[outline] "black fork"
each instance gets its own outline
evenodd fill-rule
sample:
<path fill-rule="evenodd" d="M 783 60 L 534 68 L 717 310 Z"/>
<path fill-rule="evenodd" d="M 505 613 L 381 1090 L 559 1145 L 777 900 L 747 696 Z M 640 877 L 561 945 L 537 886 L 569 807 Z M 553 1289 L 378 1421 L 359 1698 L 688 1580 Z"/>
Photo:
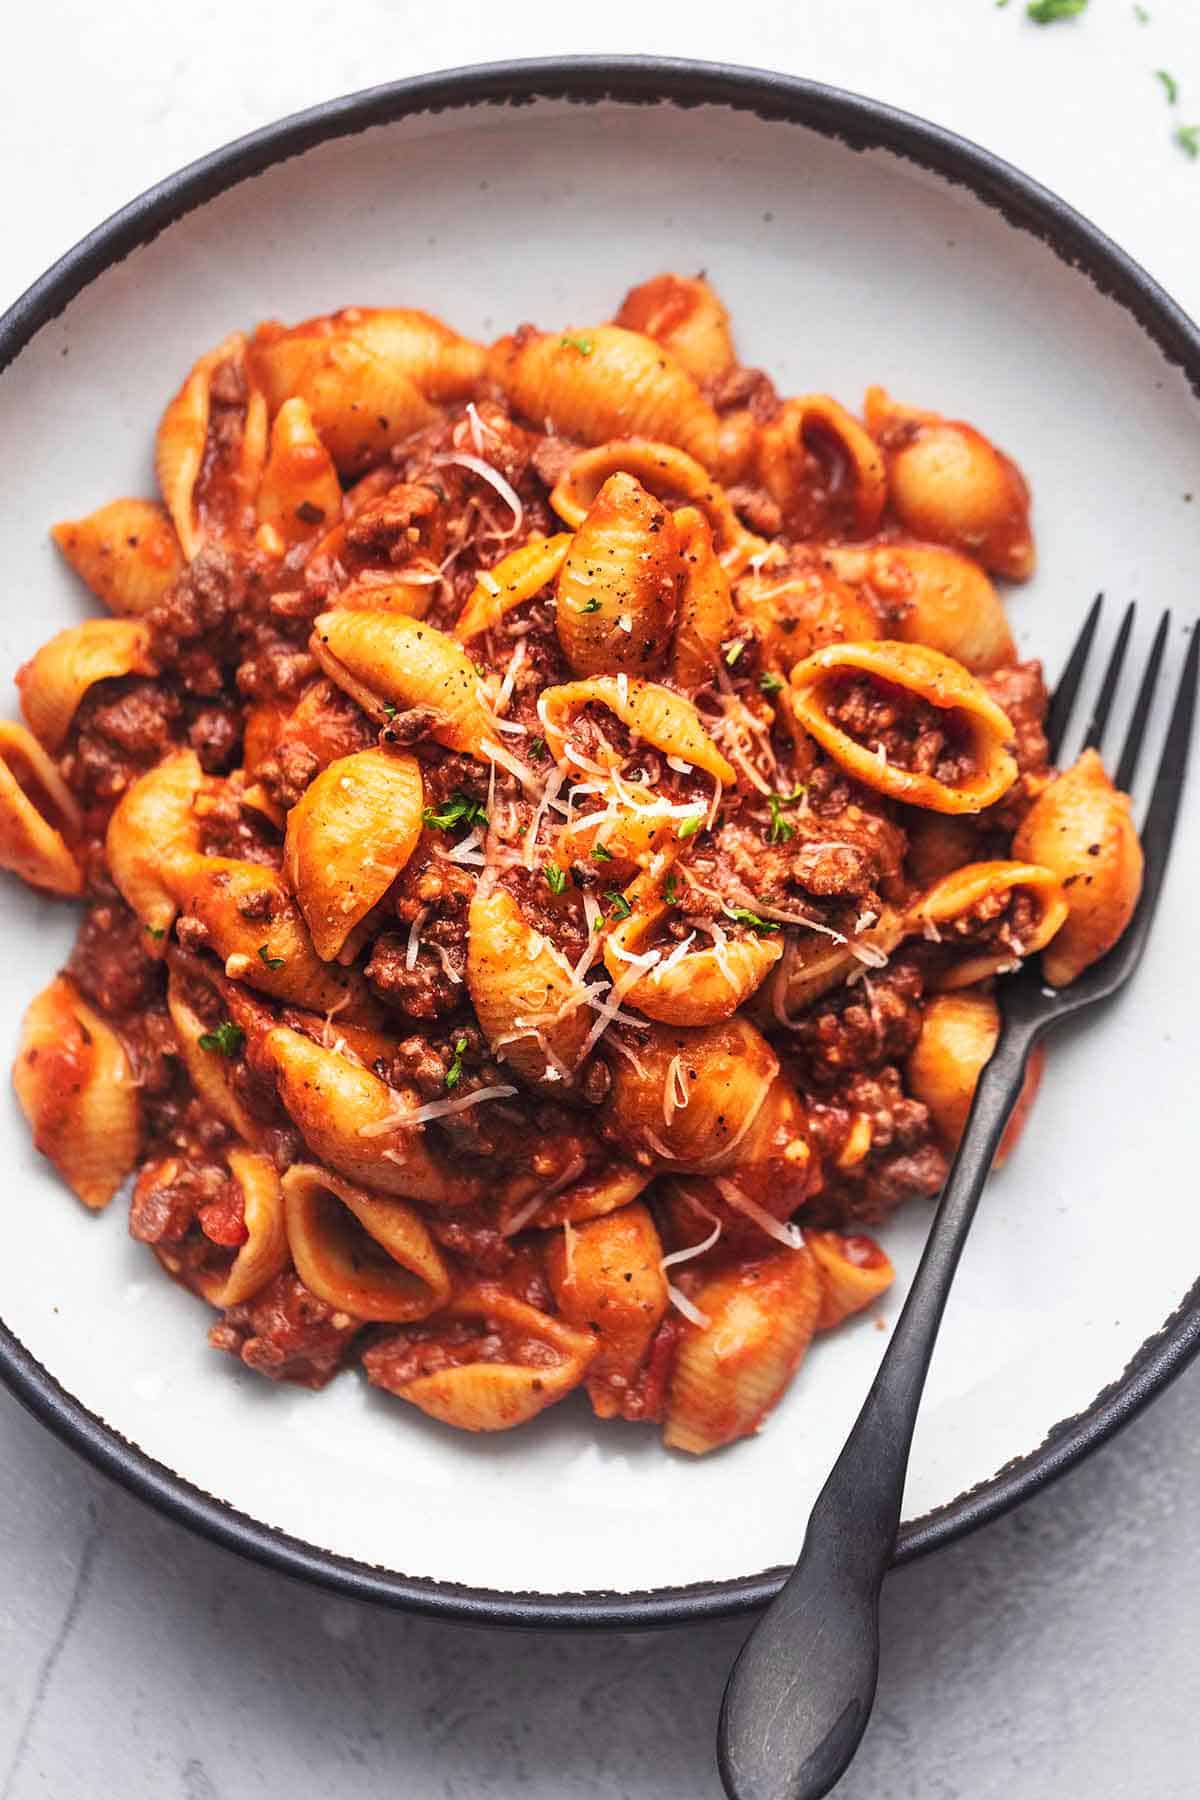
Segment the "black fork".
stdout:
<path fill-rule="evenodd" d="M 1022 1085 L 1030 1053 L 1040 1038 L 1060 1022 L 1115 994 L 1133 975 L 1144 950 L 1161 892 L 1178 813 L 1191 740 L 1200 654 L 1200 626 L 1194 626 L 1141 835 L 1145 858 L 1144 886 L 1131 923 L 1114 949 L 1065 990 L 1045 987 L 1035 963 L 1000 985 L 1004 1027 L 983 1075 L 913 1285 L 863 1409 L 813 1509 L 798 1564 L 740 1652 L 726 1690 L 718 1733 L 721 1776 L 730 1800 L 818 1800 L 832 1789 L 853 1758 L 872 1708 L 878 1675 L 878 1599 L 883 1578 L 893 1556 L 914 1424 L 945 1303 L 988 1172 Z M 1169 630 L 1169 614 L 1162 615 L 1143 674 L 1114 778 L 1118 787 L 1129 790 L 1136 774 Z M 1052 756 L 1058 754 L 1079 694 L 1103 604 L 1099 597 L 1090 611 L 1056 690 L 1047 723 Z M 1085 745 L 1100 748 L 1116 695 L 1134 621 L 1131 606 L 1123 620 L 1085 732 Z"/>

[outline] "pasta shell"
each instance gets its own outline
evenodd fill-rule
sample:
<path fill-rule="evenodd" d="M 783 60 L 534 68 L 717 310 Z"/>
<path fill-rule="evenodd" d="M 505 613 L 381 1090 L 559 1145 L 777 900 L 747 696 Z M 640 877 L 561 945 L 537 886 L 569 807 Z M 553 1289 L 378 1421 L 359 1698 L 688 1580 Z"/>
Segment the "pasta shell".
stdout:
<path fill-rule="evenodd" d="M 189 999 L 186 985 L 176 967 L 172 966 L 168 977 L 167 1006 L 180 1054 L 189 1082 L 210 1112 L 229 1126 L 243 1143 L 253 1146 L 263 1141 L 263 1131 L 239 1098 L 234 1082 L 234 1067 L 228 1058 L 201 1047 L 200 1040 L 210 1029 Z"/>
<path fill-rule="evenodd" d="M 465 1290 L 430 1325 L 404 1328 L 367 1350 L 362 1361 L 369 1380 L 447 1424 L 470 1431 L 507 1430 L 524 1423 L 579 1385 L 596 1353 L 594 1339 L 485 1281 Z"/>
<path fill-rule="evenodd" d="M 1031 863 L 1005 861 L 970 863 L 947 874 L 913 904 L 906 919 L 907 929 L 966 952 L 937 974 L 937 985 L 945 989 L 969 986 L 1013 965 L 1014 961 L 1040 952 L 1051 942 L 1068 917 L 1068 903 L 1057 877 L 1050 870 Z M 1034 916 L 1022 933 L 1010 926 L 998 941 L 989 940 L 972 955 L 973 940 L 986 928 L 1003 924 L 1007 911 L 1019 896 L 1026 898 Z"/>
<path fill-rule="evenodd" d="M 590 703 L 604 706 L 640 738 L 665 755 L 673 756 L 708 774 L 724 785 L 734 785 L 736 773 L 708 734 L 693 703 L 663 685 L 629 676 L 601 675 L 545 689 L 539 701 L 539 714 L 552 755 L 560 763 L 570 740 L 573 717 Z"/>
<path fill-rule="evenodd" d="M 115 500 L 81 519 L 54 525 L 51 535 L 69 564 L 113 614 L 139 617 L 157 605 L 183 570 L 184 560 L 177 535 L 165 508 L 156 501 L 129 498 Z"/>
<path fill-rule="evenodd" d="M 393 578 L 378 579 L 373 571 L 328 597 L 334 610 L 381 612 L 396 612 L 415 619 L 423 619 L 428 612 L 433 592 L 433 586 L 415 578 L 408 581 L 399 570 Z"/>
<path fill-rule="evenodd" d="M 477 1178 L 456 1172 L 428 1146 L 425 1128 L 390 1124 L 405 1108 L 405 1098 L 349 1056 L 324 1047 L 288 1027 L 277 1027 L 268 1034 L 263 1049 L 275 1070 L 280 1101 L 300 1131 L 316 1160 L 352 1181 L 378 1192 L 447 1208 L 471 1205 L 481 1194 Z"/>
<path fill-rule="evenodd" d="M 662 1268 L 663 1247 L 648 1208 L 635 1204 L 554 1235 L 546 1251 L 546 1273 L 560 1313 L 569 1325 L 592 1334 L 599 1348 L 588 1372 L 587 1389 L 597 1418 L 626 1416 L 630 1391 L 669 1304 L 666 1277 Z"/>
<path fill-rule="evenodd" d="M 744 1018 L 735 1017 L 726 1022 L 697 1028 L 652 1027 L 638 1042 L 635 1063 L 623 1057 L 612 1058 L 612 1084 L 606 1112 L 613 1136 L 636 1156 L 653 1158 L 660 1166 L 681 1170 L 718 1171 L 733 1162 L 779 1074 L 779 1063 L 768 1043 Z M 686 1105 L 676 1107 L 667 1121 L 663 1113 L 669 1083 L 677 1081 L 689 1097 Z"/>
<path fill-rule="evenodd" d="M 885 458 L 871 435 L 844 407 L 827 395 L 813 394 L 787 400 L 777 415 L 761 428 L 757 451 L 758 478 L 780 507 L 787 528 L 798 537 L 844 533 L 858 538 L 870 536 L 879 525 L 889 491 Z"/>
<path fill-rule="evenodd" d="M 914 1097 L 928 1107 L 939 1140 L 948 1153 L 953 1154 L 963 1135 L 980 1075 L 993 1054 L 1000 1032 L 1000 1013 L 995 999 L 984 990 L 966 990 L 934 995 L 924 1006 L 921 1033 L 905 1065 L 905 1085 Z M 999 1169 L 1015 1147 L 1031 1109 L 1043 1072 L 1044 1054 L 1039 1046 L 1029 1061 L 1021 1092 L 997 1152 L 994 1167 Z"/>
<path fill-rule="evenodd" d="M 814 934 L 790 937 L 770 982 L 761 991 L 755 1007 L 755 1017 L 768 1028 L 795 1027 L 807 1007 L 823 994 L 842 984 L 852 972 L 877 963 L 880 957 L 886 960 L 905 936 L 905 919 L 896 909 L 885 905 L 876 924 L 858 934 L 853 943 L 863 952 L 860 957 L 849 944 Z"/>
<path fill-rule="evenodd" d="M 250 344 L 249 364 L 274 414 L 293 396 L 307 403 L 316 429 L 342 473 L 354 473 L 381 460 L 392 446 L 436 420 L 438 405 L 470 398 L 482 377 L 485 359 L 482 348 L 461 337 L 432 316 L 416 310 L 351 308 L 286 329 L 275 325 L 261 326 Z"/>
<path fill-rule="evenodd" d="M 318 956 L 327 961 L 339 957 L 358 927 L 406 865 L 421 835 L 424 784 L 416 758 L 379 749 L 363 751 L 332 763 L 317 776 L 288 815 L 284 855 L 284 869 L 305 918 Z"/>
<path fill-rule="evenodd" d="M 781 935 L 759 936 L 745 931 L 725 942 L 688 951 L 677 960 L 659 945 L 656 962 L 632 984 L 624 987 L 621 1002 L 662 1023 L 678 1025 L 705 1025 L 728 1019 L 765 979 L 784 952 Z M 604 961 L 615 982 L 628 974 L 631 959 L 650 956 L 656 931 L 673 910 L 662 897 L 660 879 L 641 874 L 624 895 L 631 909 L 627 916 L 610 927 L 605 936 Z"/>
<path fill-rule="evenodd" d="M 34 887 L 67 896 L 81 893 L 84 878 L 69 843 L 77 838 L 80 827 L 79 808 L 54 763 L 30 732 L 16 723 L 0 720 L 0 865 Z"/>
<path fill-rule="evenodd" d="M 288 1266 L 289 1252 L 282 1187 L 272 1159 L 245 1149 L 231 1149 L 227 1154 L 228 1163 L 242 1194 L 244 1222 L 248 1236 L 223 1275 L 199 1272 L 195 1278 L 195 1287 L 209 1303 L 220 1310 L 247 1302 Z"/>
<path fill-rule="evenodd" d="M 559 573 L 572 541 L 570 532 L 548 537 L 532 537 L 489 570 L 480 574 L 454 628 L 455 638 L 464 643 L 483 632 L 494 628 L 508 612 L 534 598 Z"/>
<path fill-rule="evenodd" d="M 557 581 L 556 627 L 561 647 L 574 673 L 585 676 L 619 669 L 648 673 L 661 665 L 669 647 L 677 610 L 682 573 L 674 524 L 669 510 L 650 496 L 632 476 L 617 472 L 605 481 L 570 545 Z"/>
<path fill-rule="evenodd" d="M 823 550 L 824 559 L 840 579 L 874 598 L 893 620 L 896 639 L 922 644 L 953 657 L 973 672 L 987 672 L 1015 661 L 1016 650 L 1005 611 L 997 591 L 982 568 L 969 558 L 939 545 L 903 544 L 865 547 L 834 545 Z"/>
<path fill-rule="evenodd" d="M 895 1277 L 895 1271 L 888 1257 L 873 1239 L 864 1235 L 843 1235 L 833 1231 L 804 1231 L 804 1243 L 816 1263 L 822 1289 L 821 1305 L 816 1324 L 816 1330 L 831 1329 L 868 1306 L 890 1287 Z"/>
<path fill-rule="evenodd" d="M 540 425 L 547 420 L 560 435 L 593 445 L 636 435 L 675 444 L 712 469 L 718 460 L 718 419 L 691 375 L 653 339 L 618 326 L 606 325 L 560 333 L 524 333 L 501 339 L 489 352 L 489 371 L 517 412 Z"/>
<path fill-rule="evenodd" d="M 309 537 L 341 518 L 342 491 L 333 461 L 317 433 L 308 407 L 302 398 L 286 400 L 275 416 L 270 435 L 270 449 L 258 492 L 257 509 L 259 522 L 274 530 L 285 548 Z"/>
<path fill-rule="evenodd" d="M 699 382 L 727 372 L 735 362 L 728 311 L 704 277 L 686 278 L 666 272 L 632 288 L 626 295 L 614 323 L 647 336 L 669 349 L 676 361 Z"/>
<path fill-rule="evenodd" d="M 1046 866 L 1060 879 L 1067 904 L 1067 920 L 1042 956 L 1042 970 L 1054 987 L 1067 985 L 1117 943 L 1133 914 L 1142 889 L 1143 854 L 1131 816 L 1129 796 L 1114 788 L 1095 749 L 1087 749 L 1070 769 L 1057 776 L 1035 801 L 1013 840 L 1014 854 Z"/>
<path fill-rule="evenodd" d="M 155 448 L 155 467 L 159 487 L 186 561 L 193 560 L 206 535 L 197 510 L 195 490 L 204 459 L 208 436 L 211 382 L 216 371 L 223 363 L 241 355 L 246 344 L 242 333 L 235 333 L 197 361 L 181 388 L 166 409 L 159 424 Z"/>
<path fill-rule="evenodd" d="M 106 1206 L 134 1165 L 141 1143 L 141 1118 L 138 1092 L 123 1045 L 108 1024 L 84 1002 L 68 977 L 60 976 L 32 1001 L 24 1016 L 13 1074 L 14 1089 L 38 1147 L 84 1204 L 95 1211 Z"/>
<path fill-rule="evenodd" d="M 183 854 L 162 870 L 163 879 L 177 905 L 201 921 L 207 932 L 209 947 L 226 963 L 226 972 L 273 998 L 310 1010 L 336 1010 L 348 1021 L 370 1024 L 381 1015 L 359 972 L 331 968 L 318 959 L 301 914 L 275 871 L 263 865 L 229 858 Z"/>
<path fill-rule="evenodd" d="M 416 1212 L 401 1201 L 373 1195 L 316 1166 L 302 1163 L 289 1169 L 282 1182 L 286 1205 L 286 1237 L 297 1272 L 306 1287 L 339 1311 L 359 1320 L 397 1323 L 424 1318 L 446 1304 L 451 1292 L 450 1276 L 444 1260 Z"/>
<path fill-rule="evenodd" d="M 179 908 L 167 873 L 179 857 L 198 852 L 199 821 L 193 807 L 197 797 L 210 785 L 194 752 L 189 749 L 174 752 L 128 787 L 110 818 L 105 847 L 109 871 L 117 888 L 148 934 L 147 951 L 152 956 L 162 957 Z"/>
<path fill-rule="evenodd" d="M 328 676 L 383 725 L 399 709 L 426 708 L 437 717 L 431 733 L 444 747 L 480 756 L 492 726 L 476 668 L 453 638 L 422 622 L 390 612 L 325 612 L 316 619 L 310 649 Z"/>
<path fill-rule="evenodd" d="M 531 1224 L 539 1229 L 549 1229 L 567 1223 L 574 1224 L 604 1216 L 626 1206 L 646 1189 L 653 1176 L 652 1170 L 625 1163 L 610 1155 L 601 1169 L 586 1172 L 580 1179 L 542 1205 Z"/>
<path fill-rule="evenodd" d="M 675 524 L 684 574 L 682 592 L 669 661 L 669 674 L 678 687 L 695 689 L 712 681 L 719 670 L 724 644 L 733 636 L 736 624 L 729 576 L 714 552 L 712 534 L 703 514 L 695 507 L 685 507 L 675 514 Z"/>
<path fill-rule="evenodd" d="M 736 586 L 737 614 L 753 623 L 764 661 L 772 668 L 787 673 L 816 649 L 833 643 L 870 641 L 880 634 L 879 614 L 869 600 L 821 564 L 779 572 L 767 571 L 743 577 Z"/>
<path fill-rule="evenodd" d="M 1017 778 L 1017 765 L 1010 749 L 1014 733 L 1008 718 L 976 677 L 950 658 L 924 646 L 887 641 L 830 645 L 813 653 L 791 672 L 793 717 L 841 767 L 866 786 L 908 804 L 943 813 L 977 813 L 1001 798 Z M 934 709 L 941 717 L 941 729 L 957 732 L 968 760 L 968 774 L 950 781 L 896 765 L 841 727 L 829 713 L 841 685 L 863 680 L 878 691 L 880 682 L 902 716 L 905 697 Z"/>
<path fill-rule="evenodd" d="M 888 480 L 890 504 L 903 526 L 917 537 L 948 545 L 978 559 L 987 570 L 1012 580 L 1025 580 L 1034 572 L 1035 552 L 1031 529 L 1029 490 L 1017 465 L 970 425 L 895 404 L 881 388 L 868 390 L 866 405 L 868 425 L 889 452 Z"/>
<path fill-rule="evenodd" d="M 817 1261 L 808 1249 L 785 1250 L 751 1263 L 736 1265 L 710 1278 L 689 1296 L 708 1323 L 684 1323 L 670 1379 L 663 1437 L 669 1447 L 700 1455 L 755 1432 L 792 1380 L 815 1331 L 824 1295 Z"/>
<path fill-rule="evenodd" d="M 668 504 L 692 506 L 706 518 L 723 565 L 731 575 L 741 572 L 753 556 L 766 549 L 766 541 L 745 530 L 723 487 L 711 477 L 704 465 L 670 443 L 630 436 L 580 451 L 552 490 L 549 503 L 569 527 L 579 528 L 607 480 L 618 472 L 634 478 L 647 493 Z"/>
<path fill-rule="evenodd" d="M 504 888 L 494 887 L 488 892 L 481 883 L 472 899 L 468 918 L 467 987 L 481 1027 L 496 1056 L 531 1086 L 551 1079 L 570 1080 L 594 1019 L 582 998 L 582 983 L 576 979 L 566 958 L 546 937 L 529 926 L 515 900 Z"/>
<path fill-rule="evenodd" d="M 98 681 L 135 674 L 151 676 L 158 673 L 149 653 L 149 633 L 143 621 L 130 619 L 99 619 L 86 621 L 57 633 L 16 674 L 22 710 L 32 732 L 49 751 L 59 750 L 68 733 L 74 715 L 87 690 Z"/>

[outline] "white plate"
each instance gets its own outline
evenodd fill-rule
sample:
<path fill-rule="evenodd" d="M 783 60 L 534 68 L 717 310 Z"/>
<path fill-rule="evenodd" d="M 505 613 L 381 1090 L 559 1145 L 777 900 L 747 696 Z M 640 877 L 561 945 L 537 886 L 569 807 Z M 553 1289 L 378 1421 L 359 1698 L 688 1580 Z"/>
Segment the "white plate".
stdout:
<path fill-rule="evenodd" d="M 523 320 L 584 324 L 610 315 L 628 285 L 661 269 L 706 269 L 732 310 L 742 359 L 767 367 L 785 393 L 826 388 L 856 406 L 868 382 L 978 423 L 1016 456 L 1032 482 L 1041 559 L 1036 581 L 1010 596 L 1018 642 L 1055 672 L 1093 593 L 1194 606 L 1200 486 L 1196 334 L 1151 283 L 1078 219 L 979 151 L 880 108 L 778 78 L 633 62 L 468 72 L 341 102 L 232 147 L 148 196 L 74 252 L 0 325 L 0 412 L 5 562 L 0 661 L 10 671 L 52 631 L 90 610 L 45 530 L 122 492 L 152 491 L 150 447 L 156 415 L 196 355 L 232 328 L 272 315 L 291 320 L 353 302 L 416 304 L 485 339 Z M 348 1375 L 319 1395 L 276 1389 L 205 1347 L 205 1309 L 163 1278 L 147 1250 L 127 1239 L 122 1204 L 96 1220 L 74 1203 L 32 1151 L 14 1102 L 0 1116 L 10 1173 L 0 1291 L 5 1377 L 58 1431 L 141 1492 L 233 1546 L 348 1589 L 451 1612 L 543 1619 L 671 1618 L 748 1603 L 795 1553 L 806 1512 L 859 1405 L 886 1339 L 867 1318 L 820 1343 L 760 1437 L 699 1463 L 666 1453 L 644 1427 L 597 1425 L 574 1399 L 512 1437 L 475 1439 L 443 1429 Z M 1051 1050 L 1049 1075 L 1019 1155 L 988 1192 L 946 1319 L 916 1437 L 905 1504 L 907 1548 L 925 1547 L 1013 1499 L 1103 1435 L 1182 1362 L 1197 1337 L 1195 1308 L 1146 1351 L 1200 1269 L 1200 1211 L 1194 1202 L 1197 940 L 1189 897 L 1200 874 L 1194 787 L 1153 943 L 1132 992 Z M 9 1054 L 23 1005 L 67 953 L 75 914 L 6 886 L 0 1017 Z M 930 1215 L 916 1202 L 883 1235 L 901 1275 L 884 1311 L 894 1318 Z M 540 1599 L 584 1592 L 612 1595 L 607 1603 Z M 623 1598 L 692 1584 L 698 1593 Z"/>

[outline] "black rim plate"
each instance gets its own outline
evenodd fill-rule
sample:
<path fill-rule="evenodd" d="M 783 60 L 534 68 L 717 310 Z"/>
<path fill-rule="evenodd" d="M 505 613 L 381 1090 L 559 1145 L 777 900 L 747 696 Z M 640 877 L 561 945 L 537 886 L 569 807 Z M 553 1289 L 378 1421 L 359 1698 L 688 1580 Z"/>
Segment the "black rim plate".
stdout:
<path fill-rule="evenodd" d="M 870 99 L 768 72 L 671 58 L 562 58 L 483 65 L 393 83 L 337 99 L 282 120 L 206 156 L 147 191 L 87 236 L 32 286 L 0 320 L 0 370 L 9 365 L 35 334 L 96 277 L 179 219 L 240 182 L 317 145 L 412 115 L 488 104 L 517 106 L 540 98 L 690 106 L 717 103 L 767 119 L 800 124 L 860 150 L 882 147 L 963 186 L 1018 227 L 1035 235 L 1128 311 L 1200 394 L 1200 331 L 1182 310 L 1112 241 L 1058 198 L 995 156 L 948 132 Z M 461 1622 L 531 1626 L 652 1627 L 720 1617 L 750 1610 L 774 1597 L 787 1571 L 779 1569 L 729 1581 L 636 1593 L 516 1594 L 405 1576 L 316 1548 L 234 1510 L 149 1457 L 71 1397 L 1 1322 L 0 1378 L 54 1434 L 141 1499 L 227 1549 L 345 1595 Z M 896 1555 L 898 1564 L 934 1550 L 1008 1510 L 1061 1475 L 1133 1417 L 1200 1350 L 1200 1289 L 1198 1282 L 1160 1331 L 1143 1345 L 1125 1373 L 1080 1414 L 1056 1427 L 1042 1444 L 963 1496 L 902 1528 Z"/>

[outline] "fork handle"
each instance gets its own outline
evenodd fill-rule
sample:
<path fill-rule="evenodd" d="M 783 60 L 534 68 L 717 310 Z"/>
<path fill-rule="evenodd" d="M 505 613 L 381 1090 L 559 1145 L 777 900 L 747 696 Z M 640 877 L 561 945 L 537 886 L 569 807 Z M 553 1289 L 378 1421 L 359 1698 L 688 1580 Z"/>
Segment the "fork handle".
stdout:
<path fill-rule="evenodd" d="M 1036 1032 L 1031 1026 L 1009 1020 L 977 1086 L 976 1095 L 914 1282 L 867 1399 L 811 1514 L 799 1563 L 742 1648 L 726 1688 L 719 1728 L 719 1767 L 729 1800 L 819 1800 L 834 1786 L 854 1756 L 872 1708 L 879 1668 L 878 1603 L 882 1581 L 893 1555 L 913 1431 L 926 1375 L 950 1287 L 988 1172 L 1019 1093 Z"/>

